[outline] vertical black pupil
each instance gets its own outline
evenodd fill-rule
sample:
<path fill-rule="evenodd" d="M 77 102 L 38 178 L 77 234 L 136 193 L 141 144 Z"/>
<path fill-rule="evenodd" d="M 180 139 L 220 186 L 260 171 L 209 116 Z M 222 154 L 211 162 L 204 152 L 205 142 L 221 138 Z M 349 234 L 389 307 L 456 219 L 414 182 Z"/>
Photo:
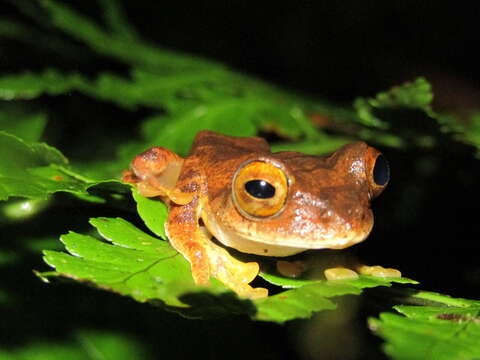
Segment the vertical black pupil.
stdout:
<path fill-rule="evenodd" d="M 377 185 L 382 186 L 386 185 L 389 180 L 390 175 L 389 172 L 389 168 L 388 163 L 384 156 L 381 153 L 376 159 L 375 165 L 373 171 L 373 177 L 374 181 Z"/>
<path fill-rule="evenodd" d="M 275 194 L 275 189 L 272 185 L 267 182 L 263 180 L 252 180 L 245 183 L 245 189 L 251 196 L 262 199 L 272 198 Z"/>

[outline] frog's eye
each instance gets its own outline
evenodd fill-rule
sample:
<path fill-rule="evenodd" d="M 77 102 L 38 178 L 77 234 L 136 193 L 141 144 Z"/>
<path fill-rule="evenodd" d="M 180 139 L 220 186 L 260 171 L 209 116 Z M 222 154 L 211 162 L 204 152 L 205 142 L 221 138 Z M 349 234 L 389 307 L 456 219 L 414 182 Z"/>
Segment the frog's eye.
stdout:
<path fill-rule="evenodd" d="M 266 181 L 264 180 L 251 180 L 245 183 L 245 191 L 255 198 L 260 199 L 264 199 L 273 198 L 275 195 L 275 187 Z"/>
<path fill-rule="evenodd" d="M 376 185 L 380 186 L 384 186 L 388 183 L 390 176 L 389 166 L 387 161 L 385 157 L 381 154 L 379 154 L 375 160 L 375 164 L 373 168 L 373 179 Z"/>
<path fill-rule="evenodd" d="M 388 163 L 385 157 L 377 150 L 373 148 L 369 148 L 369 150 L 367 153 L 368 175 L 368 179 L 370 186 L 372 197 L 378 196 L 384 189 L 388 183 L 390 178 L 390 172 Z"/>
<path fill-rule="evenodd" d="M 288 180 L 283 170 L 273 164 L 262 161 L 253 161 L 239 168 L 234 178 L 232 191 L 234 202 L 237 208 L 242 214 L 254 217 L 269 217 L 279 213 L 283 209 L 288 191 Z"/>

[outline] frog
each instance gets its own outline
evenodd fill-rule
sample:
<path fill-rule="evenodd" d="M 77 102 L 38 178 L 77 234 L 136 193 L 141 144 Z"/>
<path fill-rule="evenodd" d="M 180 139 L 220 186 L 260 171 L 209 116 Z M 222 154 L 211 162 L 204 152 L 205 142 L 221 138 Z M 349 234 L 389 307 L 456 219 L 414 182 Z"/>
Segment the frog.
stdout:
<path fill-rule="evenodd" d="M 272 152 L 267 141 L 259 136 L 239 137 L 203 130 L 196 135 L 188 155 L 183 157 L 168 149 L 156 146 L 137 155 L 123 174 L 122 180 L 135 186 L 142 196 L 159 199 L 167 205 L 169 211 L 165 226 L 165 232 L 171 244 L 190 264 L 192 277 L 196 284 L 208 286 L 213 276 L 241 297 L 256 299 L 268 296 L 268 289 L 261 287 L 254 287 L 250 284 L 260 272 L 259 261 L 243 261 L 231 254 L 233 249 L 241 253 L 282 258 L 313 249 L 343 249 L 363 241 L 371 232 L 373 225 L 373 214 L 370 204 L 388 185 L 390 174 L 389 165 L 381 152 L 361 141 L 346 144 L 328 156 L 315 156 L 293 151 Z M 340 267 L 326 270 L 325 275 L 330 279 L 354 277 L 358 272 Z M 364 267 L 359 270 L 371 275 L 386 275 L 383 267 Z M 387 269 L 387 276 L 395 273 Z"/>

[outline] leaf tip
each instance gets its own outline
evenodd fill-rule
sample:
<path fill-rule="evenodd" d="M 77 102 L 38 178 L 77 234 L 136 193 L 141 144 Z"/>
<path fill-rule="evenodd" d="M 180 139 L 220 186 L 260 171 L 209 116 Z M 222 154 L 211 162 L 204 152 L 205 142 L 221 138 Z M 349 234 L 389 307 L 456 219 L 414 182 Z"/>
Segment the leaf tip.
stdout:
<path fill-rule="evenodd" d="M 54 272 L 41 272 L 37 270 L 33 270 L 34 275 L 38 277 L 42 282 L 46 283 L 50 283 L 48 276 L 52 274 Z"/>

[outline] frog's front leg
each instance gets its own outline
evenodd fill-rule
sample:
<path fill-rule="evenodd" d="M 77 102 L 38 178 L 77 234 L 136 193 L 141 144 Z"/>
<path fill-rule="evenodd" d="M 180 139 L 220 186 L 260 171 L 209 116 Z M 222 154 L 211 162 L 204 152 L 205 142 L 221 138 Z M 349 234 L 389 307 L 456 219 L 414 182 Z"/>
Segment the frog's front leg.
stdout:
<path fill-rule="evenodd" d="M 179 156 L 175 153 L 165 148 L 159 147 L 153 147 L 135 157 L 131 164 L 131 169 L 124 172 L 122 178 L 123 181 L 134 184 L 141 195 L 147 197 L 161 197 L 163 201 L 167 202 L 172 201 L 178 204 L 187 204 L 192 200 L 193 196 L 192 192 L 180 191 L 176 186 L 176 184 L 181 172 L 185 159 Z"/>
<path fill-rule="evenodd" d="M 197 170 L 200 166 L 198 159 L 191 157 L 184 159 L 167 149 L 159 147 L 154 147 L 137 156 L 131 164 L 131 170 L 124 172 L 123 180 L 135 184 L 141 195 L 148 197 L 159 197 L 169 205 L 169 215 L 166 225 L 166 231 L 172 246 L 184 256 L 191 263 L 192 275 L 197 284 L 208 285 L 210 276 L 214 276 L 238 294 L 250 298 L 267 297 L 267 290 L 262 288 L 255 289 L 248 285 L 257 275 L 259 271 L 258 263 L 243 263 L 231 257 L 227 251 L 212 242 L 199 225 L 199 219 L 201 211 L 201 199 L 204 194 L 202 174 Z"/>
<path fill-rule="evenodd" d="M 185 205 L 170 205 L 169 214 L 165 229 L 171 245 L 187 259 L 191 265 L 192 275 L 196 283 L 202 285 L 208 285 L 210 276 L 210 266 L 207 251 L 207 243 L 204 238 L 205 237 L 198 224 L 198 219 L 196 215 L 196 209 L 198 205 L 198 198 L 196 196 L 190 203 Z"/>
<path fill-rule="evenodd" d="M 232 257 L 227 250 L 212 242 L 204 228 L 200 226 L 200 215 L 202 211 L 202 202 L 207 198 L 205 184 L 200 168 L 199 160 L 194 157 L 188 157 L 184 163 L 183 170 L 178 179 L 175 187 L 178 192 L 195 194 L 191 202 L 187 204 L 170 204 L 169 215 L 166 226 L 167 234 L 172 245 L 191 263 L 192 275 L 197 284 L 208 284 L 210 275 L 215 277 L 239 295 L 250 298 L 264 297 L 268 295 L 267 289 L 261 288 L 254 289 L 248 284 L 258 275 L 259 269 L 258 263 L 243 263 Z"/>
<path fill-rule="evenodd" d="M 186 205 L 171 205 L 166 229 L 171 245 L 184 256 L 191 263 L 192 276 L 197 284 L 208 285 L 210 275 L 215 277 L 239 295 L 249 298 L 257 298 L 266 297 L 268 293 L 267 289 L 261 288 L 252 288 L 249 284 L 257 275 L 259 271 L 259 266 L 256 262 L 244 263 L 239 261 L 231 256 L 228 251 L 212 242 L 204 229 L 199 224 L 198 211 L 199 203 L 198 197 L 194 197 L 193 201 Z"/>

